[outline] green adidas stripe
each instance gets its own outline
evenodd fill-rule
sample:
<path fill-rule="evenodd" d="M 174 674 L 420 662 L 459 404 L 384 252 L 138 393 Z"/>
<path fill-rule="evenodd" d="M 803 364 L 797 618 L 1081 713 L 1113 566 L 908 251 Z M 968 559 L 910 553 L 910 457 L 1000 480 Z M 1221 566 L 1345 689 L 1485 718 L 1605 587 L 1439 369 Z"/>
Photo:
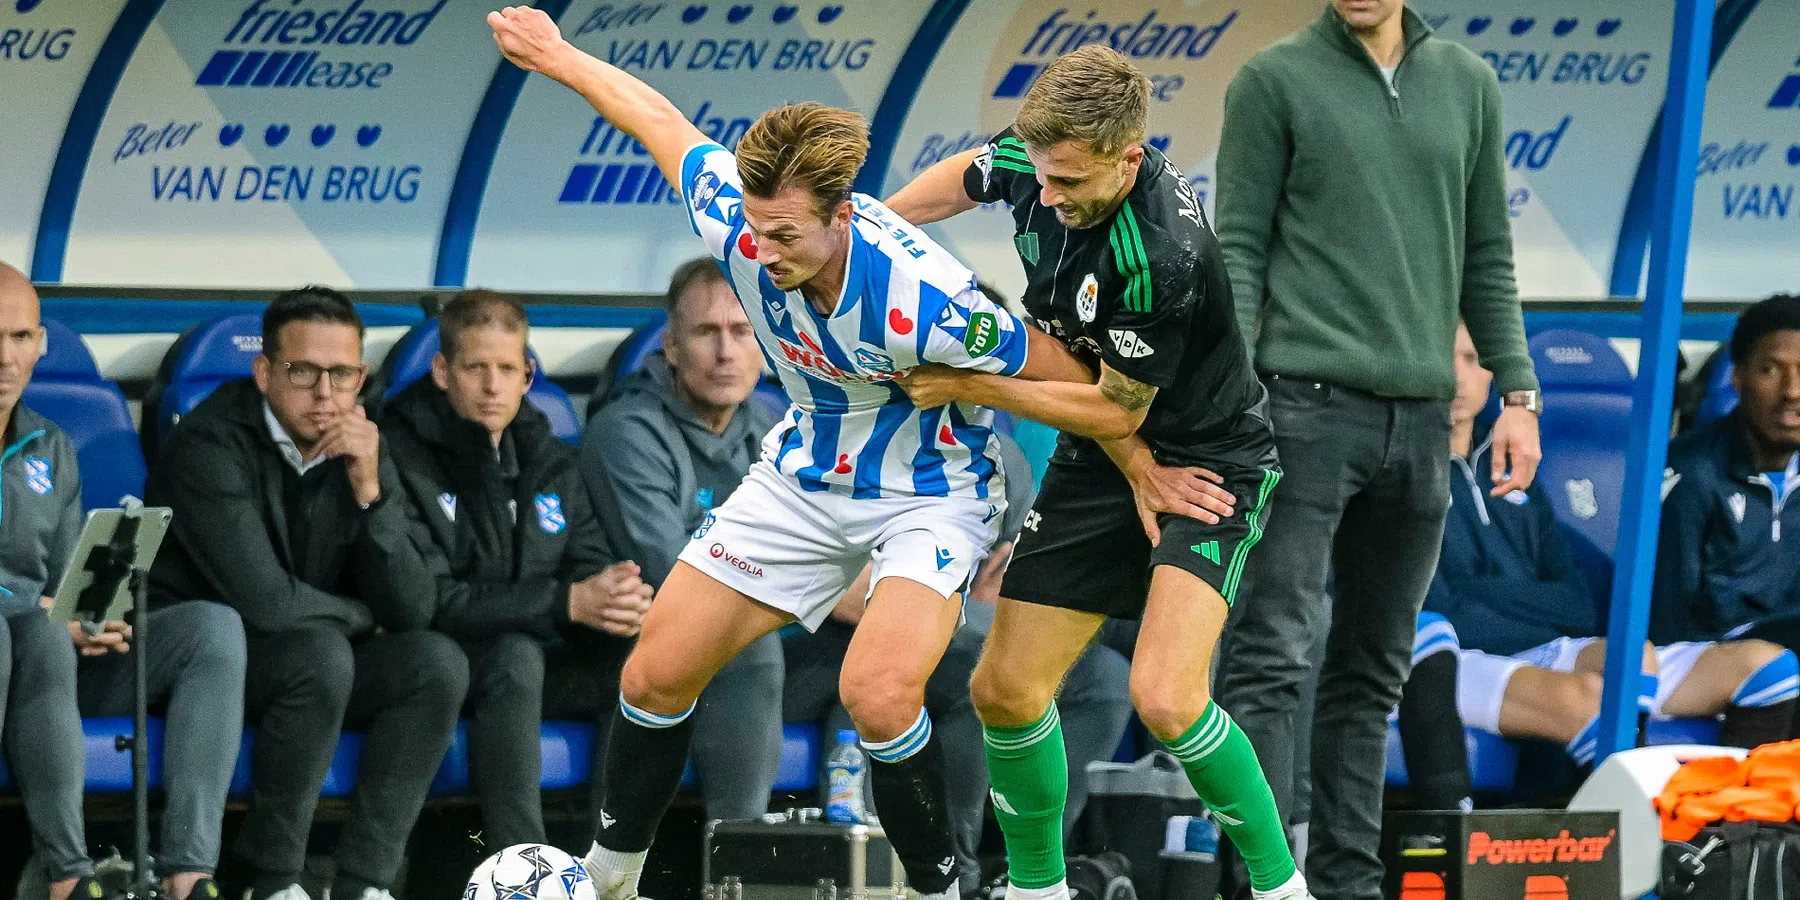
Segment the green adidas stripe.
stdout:
<path fill-rule="evenodd" d="M 996 146 L 1000 148 L 1015 148 L 1021 152 L 1024 152 L 1026 146 L 1022 140 L 1015 137 L 1006 137 L 999 140 Z"/>
<path fill-rule="evenodd" d="M 1267 469 L 1264 473 L 1256 504 L 1247 516 L 1250 531 L 1247 537 L 1235 547 L 1221 594 L 1228 604 L 1233 603 L 1250 550 L 1259 542 L 1263 534 L 1263 519 L 1266 513 L 1267 502 L 1281 476 L 1277 470 Z"/>
<path fill-rule="evenodd" d="M 1171 748 L 1171 752 L 1179 759 L 1185 762 L 1196 762 L 1205 758 L 1218 749 L 1228 737 L 1231 724 L 1230 719 L 1217 704 L 1213 703 L 1209 707 L 1202 727 L 1196 730 L 1193 737 L 1176 748 Z"/>
<path fill-rule="evenodd" d="M 1149 313 L 1152 307 L 1151 274 L 1131 203 L 1127 200 L 1121 207 L 1109 236 L 1118 270 L 1127 283 L 1123 293 L 1123 299 L 1127 309 L 1134 312 Z"/>
<path fill-rule="evenodd" d="M 1027 153 L 1022 150 L 1007 146 L 998 146 L 995 150 L 995 156 L 1016 159 L 1023 161 L 1029 162 L 1029 157 Z"/>
<path fill-rule="evenodd" d="M 987 745 L 997 750 L 1006 751 L 1022 749 L 1042 741 L 1060 726 L 1060 716 L 1054 703 L 1045 716 L 1034 725 L 1025 734 L 1015 737 L 997 737 L 992 730 L 984 729 L 984 738 Z"/>
<path fill-rule="evenodd" d="M 996 157 L 992 162 L 993 167 L 997 169 L 1004 169 L 1029 174 L 1035 174 L 1035 170 L 1031 165 L 1018 163 L 1009 159 Z"/>

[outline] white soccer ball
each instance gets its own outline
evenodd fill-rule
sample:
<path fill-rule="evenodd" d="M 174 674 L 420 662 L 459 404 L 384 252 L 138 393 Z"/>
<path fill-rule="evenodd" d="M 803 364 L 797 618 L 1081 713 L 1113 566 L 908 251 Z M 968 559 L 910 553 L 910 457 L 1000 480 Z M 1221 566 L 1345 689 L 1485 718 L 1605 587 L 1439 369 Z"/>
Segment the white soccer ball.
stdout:
<path fill-rule="evenodd" d="M 463 900 L 597 900 L 597 892 L 582 863 L 563 851 L 551 846 L 536 844 L 519 844 L 507 848 L 485 860 L 473 873 L 463 895 Z"/>

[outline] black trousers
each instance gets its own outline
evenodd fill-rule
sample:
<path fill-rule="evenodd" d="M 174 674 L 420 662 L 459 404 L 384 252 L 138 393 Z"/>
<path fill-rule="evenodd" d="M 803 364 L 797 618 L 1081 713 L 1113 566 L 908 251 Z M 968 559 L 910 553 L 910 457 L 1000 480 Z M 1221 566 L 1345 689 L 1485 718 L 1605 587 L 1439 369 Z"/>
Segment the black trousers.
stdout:
<path fill-rule="evenodd" d="M 247 641 L 246 718 L 256 727 L 251 808 L 233 848 L 237 856 L 263 876 L 297 876 L 303 868 L 308 835 L 321 789 L 342 729 L 362 731 L 365 735 L 350 815 L 334 853 L 339 870 L 374 885 L 391 885 L 400 868 L 409 836 L 450 741 L 469 685 L 468 659 L 454 641 L 441 633 L 422 631 L 378 636 L 355 642 L 332 630 L 313 629 L 281 633 L 249 632 Z"/>
<path fill-rule="evenodd" d="M 1409 670 L 1416 619 L 1435 571 L 1449 499 L 1449 408 L 1445 401 L 1382 398 L 1337 385 L 1270 376 L 1270 412 L 1284 477 L 1275 489 L 1263 544 L 1251 558 L 1225 642 L 1217 698 L 1253 742 L 1285 821 L 1296 800 L 1295 763 L 1299 718 L 1311 715 L 1312 800 L 1306 877 L 1319 900 L 1376 900 L 1381 896 L 1382 868 L 1378 853 L 1383 804 L 1386 716 L 1396 707 Z M 1315 640 L 1327 631 L 1315 710 L 1300 707 L 1304 683 L 1314 670 Z M 1335 595 L 1327 599 L 1327 572 L 1335 572 Z"/>

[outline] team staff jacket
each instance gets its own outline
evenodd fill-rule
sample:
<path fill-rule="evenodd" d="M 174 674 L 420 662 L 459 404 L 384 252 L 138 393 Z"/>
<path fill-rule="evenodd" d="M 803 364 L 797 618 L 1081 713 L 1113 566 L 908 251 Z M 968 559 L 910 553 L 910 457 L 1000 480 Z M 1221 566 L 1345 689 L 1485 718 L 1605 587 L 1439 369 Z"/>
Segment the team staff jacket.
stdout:
<path fill-rule="evenodd" d="M 1672 641 L 1717 639 L 1736 629 L 1771 619 L 1800 617 L 1800 502 L 1793 502 L 1800 487 L 1800 453 L 1791 458 L 1784 473 L 1757 472 L 1739 411 L 1684 433 L 1671 447 L 1665 481 L 1649 637 L 1658 644 Z"/>
<path fill-rule="evenodd" d="M 366 510 L 358 506 L 342 459 L 325 460 L 303 477 L 285 460 L 269 428 L 264 398 L 252 379 L 226 382 L 182 420 L 170 437 L 146 488 L 148 505 L 171 507 L 174 519 L 149 577 L 152 606 L 196 599 L 219 600 L 237 609 L 247 629 L 264 633 L 326 627 L 356 638 L 378 626 L 390 632 L 428 626 L 432 607 L 429 576 L 413 542 L 406 503 L 399 501 L 399 477 L 384 444 L 380 464 L 381 497 Z M 289 509 L 289 496 L 306 496 L 303 509 Z M 296 523 L 304 523 L 302 541 L 293 541 Z M 293 491 L 296 478 L 308 486 Z"/>
<path fill-rule="evenodd" d="M 22 404 L 16 406 L 4 434 L 4 451 L 0 458 L 0 618 L 36 610 L 41 596 L 53 593 L 68 563 L 81 527 L 81 486 L 73 444 L 58 427 Z"/>
<path fill-rule="evenodd" d="M 548 640 L 568 625 L 569 585 L 597 573 L 617 559 L 590 505 L 574 449 L 555 437 L 544 414 L 527 401 L 495 449 L 484 427 L 456 415 L 442 389 L 424 378 L 399 393 L 382 411 L 381 426 L 414 513 L 416 541 L 435 590 L 434 627 L 463 641 L 509 632 L 525 633 Z"/>
<path fill-rule="evenodd" d="M 1441 557 L 1424 607 L 1449 619 L 1464 647 L 1508 656 L 1562 637 L 1590 637 L 1599 633 L 1597 610 L 1554 517 L 1552 506 L 1539 483 L 1497 498 L 1489 496 L 1489 481 L 1480 475 L 1490 470 L 1491 436 L 1477 432 L 1474 452 L 1467 458 L 1451 455 L 1451 505 L 1447 515 Z"/>

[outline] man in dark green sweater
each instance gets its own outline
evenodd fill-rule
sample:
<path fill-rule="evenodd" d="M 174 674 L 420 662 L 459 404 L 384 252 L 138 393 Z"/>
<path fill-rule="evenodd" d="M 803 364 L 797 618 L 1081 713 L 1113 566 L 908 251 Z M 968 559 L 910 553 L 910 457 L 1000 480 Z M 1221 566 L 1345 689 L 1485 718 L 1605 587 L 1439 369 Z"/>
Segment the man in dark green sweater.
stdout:
<path fill-rule="evenodd" d="M 1473 52 L 1440 38 L 1400 0 L 1334 0 L 1316 23 L 1257 54 L 1228 88 L 1218 162 L 1219 229 L 1241 323 L 1268 391 L 1278 451 L 1286 474 L 1274 495 L 1260 564 L 1250 566 L 1226 651 L 1219 698 L 1255 743 L 1283 814 L 1293 812 L 1296 718 L 1316 636 L 1331 621 L 1312 732 L 1314 786 L 1307 879 L 1319 900 L 1373 900 L 1381 895 L 1380 834 L 1386 716 L 1395 706 L 1408 669 L 1413 626 L 1435 568 L 1447 504 L 1449 403 L 1455 392 L 1452 350 L 1459 319 L 1466 321 L 1486 368 L 1494 372 L 1506 406 L 1494 430 L 1492 481 L 1496 497 L 1530 484 L 1538 461 L 1537 386 L 1525 343 L 1513 269 L 1497 78 Z M 1324 599 L 1327 568 L 1335 570 L 1335 609 Z"/>

